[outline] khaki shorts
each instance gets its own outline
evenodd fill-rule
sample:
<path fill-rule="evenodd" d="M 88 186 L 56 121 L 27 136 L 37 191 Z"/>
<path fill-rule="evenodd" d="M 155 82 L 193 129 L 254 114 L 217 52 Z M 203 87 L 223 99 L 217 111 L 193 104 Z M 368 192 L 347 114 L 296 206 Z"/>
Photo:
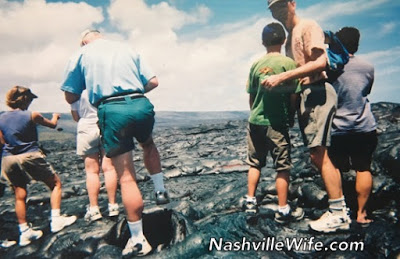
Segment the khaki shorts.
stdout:
<path fill-rule="evenodd" d="M 45 160 L 45 156 L 42 152 L 38 151 L 36 152 L 31 152 L 17 155 L 7 156 L 3 156 L 1 165 L 2 171 L 2 176 L 7 180 L 9 184 L 13 186 L 24 187 L 33 179 L 39 181 L 44 181 L 54 176 L 55 172 L 51 165 Z"/>
<path fill-rule="evenodd" d="M 290 154 L 290 138 L 287 129 L 275 129 L 270 126 L 264 126 L 256 125 L 249 123 L 247 128 L 247 132 L 248 152 L 246 163 L 253 167 L 260 169 L 266 165 L 266 158 L 269 151 L 273 159 L 274 168 L 277 172 L 290 170 L 292 166 Z"/>
<path fill-rule="evenodd" d="M 311 148 L 319 146 L 329 146 L 331 138 L 330 138 L 333 119 L 336 111 L 337 97 L 335 90 L 329 83 L 325 83 L 321 81 L 313 84 L 314 85 L 306 85 L 302 86 L 302 91 L 300 95 L 300 106 L 299 123 L 303 138 L 304 143 L 307 147 Z"/>
<path fill-rule="evenodd" d="M 96 153 L 100 153 L 102 147 L 100 135 L 100 131 L 98 126 L 97 123 L 93 122 L 86 122 L 84 119 L 81 123 L 82 118 L 78 123 L 77 136 L 77 145 L 76 143 L 77 150 L 77 154 L 81 156 L 84 156 Z"/>

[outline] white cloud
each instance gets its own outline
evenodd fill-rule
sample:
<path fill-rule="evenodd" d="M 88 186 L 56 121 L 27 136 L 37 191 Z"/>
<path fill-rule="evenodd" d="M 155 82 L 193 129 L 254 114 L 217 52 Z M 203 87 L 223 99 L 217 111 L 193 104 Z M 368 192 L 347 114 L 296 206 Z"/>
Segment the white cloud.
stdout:
<path fill-rule="evenodd" d="M 9 2 L 4 0 L 0 0 L 0 38 L 1 42 L 0 49 L 0 75 L 3 85 L 0 89 L 0 95 L 3 97 L 7 90 L 16 84 L 23 85 L 30 87 L 39 84 L 52 85 L 52 88 L 47 89 L 47 93 L 51 93 L 58 97 L 62 93 L 58 90 L 59 86 L 55 82 L 60 81 L 63 70 L 69 56 L 78 46 L 80 32 L 96 23 L 102 22 L 103 18 L 101 9 L 93 7 L 85 3 L 46 3 L 45 0 L 27 0 L 23 2 Z M 39 100 L 45 108 L 59 109 L 61 106 L 54 102 L 54 98 L 49 94 Z M 55 87 L 58 91 L 52 91 Z"/>
<path fill-rule="evenodd" d="M 256 53 L 260 55 L 265 51 L 261 44 L 261 30 L 267 22 L 263 19 L 243 21 L 239 23 L 222 25 L 215 28 L 211 28 L 214 32 L 211 38 L 210 33 L 202 34 L 192 34 L 184 40 L 175 32 L 180 28 L 195 23 L 204 23 L 210 12 L 204 7 L 200 6 L 190 13 L 186 13 L 164 3 L 147 7 L 141 0 L 130 1 L 126 0 L 117 0 L 112 3 L 109 9 L 109 14 L 114 24 L 129 34 L 129 42 L 135 46 L 157 73 L 161 85 L 149 95 L 156 108 L 163 110 L 236 110 L 248 109 L 247 98 L 245 91 L 245 85 L 248 71 Z"/>
<path fill-rule="evenodd" d="M 381 36 L 381 37 L 392 33 L 396 30 L 397 26 L 396 22 L 387 22 L 389 23 L 384 23 L 379 31 L 379 36 Z"/>
<path fill-rule="evenodd" d="M 96 8 L 84 2 L 78 3 L 47 3 L 43 0 L 26 0 L 22 2 L 11 2 L 0 0 L 0 56 L 0 75 L 3 84 L 10 87 L 15 84 L 30 86 L 40 97 L 31 108 L 43 111 L 57 111 L 68 112 L 69 108 L 64 101 L 58 84 L 68 57 L 76 50 L 80 31 L 104 21 L 103 11 L 108 13 L 109 20 L 101 24 L 106 28 L 114 28 L 104 33 L 108 38 L 127 41 L 142 54 L 145 60 L 156 72 L 161 85 L 148 95 L 158 110 L 248 110 L 247 95 L 244 88 L 251 63 L 265 52 L 261 42 L 261 31 L 264 25 L 272 21 L 271 16 L 267 13 L 261 16 L 257 14 L 253 17 L 233 23 L 215 25 L 210 23 L 210 18 L 214 15 L 208 7 L 203 5 L 194 6 L 190 11 L 179 10 L 166 2 L 150 5 L 143 0 L 112 0 L 109 6 L 104 9 Z M 373 0 L 369 1 L 354 0 L 350 1 L 334 1 L 318 4 L 306 9 L 301 9 L 301 1 L 298 5 L 300 16 L 314 18 L 325 23 L 344 15 L 351 15 L 377 7 L 389 0 Z M 399 46 L 390 50 L 371 53 L 364 56 L 376 65 L 377 73 L 388 73 L 398 68 Z M 0 87 L 0 103 L 8 88 Z M 392 62 L 392 69 L 383 70 L 380 65 L 388 66 Z M 388 32 L 394 28 L 388 23 L 385 28 Z M 196 28 L 189 32 L 185 28 Z M 4 107 L 1 102 L 0 111 Z"/>
<path fill-rule="evenodd" d="M 311 17 L 319 22 L 330 22 L 336 19 L 341 16 L 349 15 L 353 15 L 359 13 L 375 8 L 389 1 L 390 0 L 371 0 L 367 1 L 363 0 L 353 0 L 351 1 L 335 1 L 329 4 L 323 1 L 310 7 L 303 9 L 299 9 L 299 15 L 303 17 Z M 297 7 L 301 8 L 301 4 Z"/>

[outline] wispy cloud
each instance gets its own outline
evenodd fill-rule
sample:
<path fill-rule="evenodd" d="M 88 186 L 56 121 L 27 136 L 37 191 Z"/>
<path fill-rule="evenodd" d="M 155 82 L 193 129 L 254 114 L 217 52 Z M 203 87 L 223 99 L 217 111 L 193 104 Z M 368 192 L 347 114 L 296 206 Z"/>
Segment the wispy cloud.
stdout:
<path fill-rule="evenodd" d="M 395 22 L 390 22 L 382 24 L 381 29 L 379 31 L 379 36 L 382 37 L 392 33 L 397 29 L 398 24 Z"/>
<path fill-rule="evenodd" d="M 334 19 L 336 19 L 341 16 L 346 16 L 364 12 L 372 9 L 382 5 L 388 2 L 390 0 L 367 0 L 369 1 L 361 0 L 354 0 L 350 1 L 332 1 L 330 2 L 322 1 L 318 4 L 315 4 L 307 8 L 303 9 L 301 7 L 301 1 L 299 7 L 299 15 L 306 17 L 311 17 L 319 22 L 325 22 Z"/>

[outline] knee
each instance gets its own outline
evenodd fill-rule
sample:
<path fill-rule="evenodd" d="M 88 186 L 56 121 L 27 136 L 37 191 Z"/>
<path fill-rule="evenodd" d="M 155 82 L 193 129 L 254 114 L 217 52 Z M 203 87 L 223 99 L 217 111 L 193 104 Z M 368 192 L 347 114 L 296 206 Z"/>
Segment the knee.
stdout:
<path fill-rule="evenodd" d="M 323 162 L 324 158 L 326 155 L 326 148 L 324 147 L 315 147 L 310 150 L 310 157 L 313 164 L 317 165 L 321 165 Z"/>
<path fill-rule="evenodd" d="M 62 184 L 60 178 L 55 174 L 52 179 L 51 178 L 48 182 L 48 185 L 51 190 L 54 190 L 55 188 L 60 189 L 62 188 Z"/>
<path fill-rule="evenodd" d="M 155 144 L 152 138 L 153 137 L 149 137 L 149 139 L 142 143 L 140 143 L 140 146 L 145 150 L 150 150 L 154 148 L 156 148 Z"/>

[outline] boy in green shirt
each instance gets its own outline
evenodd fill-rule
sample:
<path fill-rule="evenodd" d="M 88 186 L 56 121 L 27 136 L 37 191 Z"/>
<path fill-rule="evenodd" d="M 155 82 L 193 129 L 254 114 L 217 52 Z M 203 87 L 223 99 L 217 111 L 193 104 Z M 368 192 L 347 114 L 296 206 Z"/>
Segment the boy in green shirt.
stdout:
<path fill-rule="evenodd" d="M 277 23 L 271 23 L 264 27 L 262 34 L 262 41 L 267 50 L 267 54 L 256 61 L 252 65 L 247 83 L 246 89 L 250 96 L 249 101 L 251 110 L 249 120 L 247 136 L 248 148 L 247 162 L 250 166 L 248 174 L 248 192 L 243 205 L 244 209 L 247 213 L 258 213 L 258 207 L 255 195 L 260 176 L 261 170 L 266 164 L 266 155 L 270 152 L 274 162 L 274 167 L 277 173 L 276 178 L 276 186 L 278 197 L 278 211 L 275 215 L 275 220 L 280 223 L 287 223 L 291 221 L 303 219 L 304 213 L 301 208 L 291 209 L 287 201 L 290 172 L 292 166 L 290 155 L 290 139 L 288 131 L 289 127 L 293 125 L 294 107 L 295 94 L 300 89 L 297 89 L 298 84 L 297 80 L 288 81 L 283 85 L 272 90 L 266 90 L 260 83 L 268 76 L 280 73 L 297 68 L 295 62 L 291 59 L 281 54 L 281 47 L 284 43 L 286 39 L 283 27 Z"/>

